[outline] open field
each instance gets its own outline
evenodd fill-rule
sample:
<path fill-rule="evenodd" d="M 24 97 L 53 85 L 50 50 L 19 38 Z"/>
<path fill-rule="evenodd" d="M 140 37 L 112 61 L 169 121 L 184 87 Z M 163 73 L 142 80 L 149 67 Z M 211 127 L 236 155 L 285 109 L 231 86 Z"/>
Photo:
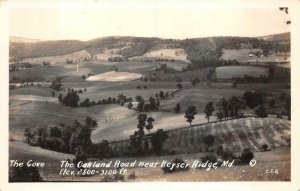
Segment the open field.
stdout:
<path fill-rule="evenodd" d="M 73 62 L 79 62 L 80 60 L 89 59 L 91 58 L 91 55 L 85 50 L 79 50 L 81 51 L 74 52 L 69 54 L 57 56 L 42 57 L 32 58 L 25 59 L 22 61 L 28 62 L 32 64 L 38 64 L 42 65 L 43 62 L 48 62 L 51 64 L 56 64 L 56 62 L 65 62 L 68 60 L 73 60 Z"/>
<path fill-rule="evenodd" d="M 222 49 L 223 54 L 222 55 L 220 59 L 229 60 L 236 60 L 240 62 L 246 62 L 252 58 L 247 54 L 251 53 L 256 52 L 262 52 L 262 50 L 260 49 L 238 49 L 240 50 L 234 49 Z"/>
<path fill-rule="evenodd" d="M 68 41 L 40 42 L 39 46 L 16 44 L 10 47 L 11 61 L 27 61 L 32 64 L 32 69 L 18 63 L 10 67 L 9 80 L 9 158 L 25 161 L 29 159 L 46 162 L 48 166 L 38 169 L 45 181 L 96 181 L 102 177 L 94 176 L 59 177 L 60 161 L 77 157 L 89 160 L 106 162 L 120 160 L 126 162 L 138 161 L 157 162 L 179 158 L 188 163 L 215 152 L 220 145 L 239 156 L 243 149 L 248 148 L 253 151 L 257 162 L 256 166 L 242 165 L 210 171 L 195 169 L 165 175 L 159 167 L 145 169 L 140 167 L 129 168 L 129 173 L 135 173 L 136 179 L 130 180 L 126 175 L 124 181 L 148 182 L 157 181 L 165 182 L 172 181 L 287 181 L 291 179 L 290 173 L 291 155 L 290 151 L 291 123 L 288 119 L 289 111 L 290 85 L 289 42 L 266 42 L 258 38 L 228 37 L 217 37 L 179 40 L 171 39 L 124 37 L 109 37 L 86 41 Z M 233 117 L 234 108 L 239 108 L 237 117 L 219 121 L 216 116 L 219 111 L 217 104 L 221 98 L 226 98 L 226 107 Z M 44 127 L 63 123 L 73 127 L 71 131 L 66 130 L 63 125 L 38 131 L 24 132 L 26 128 Z M 136 110 L 139 95 L 149 104 L 149 97 L 156 98 L 155 103 Z M 194 106 L 197 111 L 191 125 L 185 117 L 188 106 Z M 246 75 L 256 77 L 270 77 L 260 84 L 260 79 L 248 80 L 241 80 L 236 83 L 231 78 L 242 78 Z M 209 123 L 203 108 L 212 101 L 214 109 L 208 108 L 211 112 Z M 132 99 L 132 109 L 127 109 L 130 100 L 123 102 L 120 94 Z M 206 135 L 212 135 L 214 140 L 211 146 L 205 144 Z M 233 95 L 248 105 L 241 106 L 232 99 L 228 101 Z M 109 62 L 107 58 L 122 57 L 127 61 Z M 145 132 L 139 131 L 135 141 L 129 137 L 139 129 L 144 128 Z M 162 128 L 169 137 L 165 140 L 160 133 L 153 134 Z M 217 59 L 236 60 L 242 64 L 230 65 L 234 62 L 222 62 Z M 35 145 L 72 154 L 60 153 L 28 145 Z M 263 58 L 260 54 L 267 49 L 273 54 Z M 89 121 L 84 122 L 87 116 L 98 122 L 96 127 Z M 280 174 L 266 174 L 266 170 L 277 169 Z M 54 79 L 61 79 L 62 88 L 55 86 Z M 176 114 L 173 108 L 179 103 L 181 108 Z M 268 144 L 267 152 L 262 152 L 262 144 Z M 77 119 L 83 126 L 71 126 Z M 146 118 L 144 123 L 142 112 L 155 121 Z M 242 97 L 246 91 L 250 92 L 247 99 Z M 105 144 L 98 144 L 105 140 L 109 142 L 109 148 Z M 149 124 L 154 126 L 151 130 L 145 130 Z M 121 99 L 108 102 L 108 98 L 117 98 Z M 161 91 L 170 96 L 158 96 Z M 259 113 L 249 106 L 260 108 Z M 25 135 L 29 144 L 24 143 Z M 73 63 L 66 64 L 67 59 Z M 264 107 L 257 107 L 261 103 Z M 221 48 L 223 53 L 220 58 Z M 253 49 L 248 47 L 258 47 Z M 268 116 L 264 117 L 265 112 Z"/>
<path fill-rule="evenodd" d="M 269 71 L 268 68 L 251 66 L 224 66 L 222 67 L 217 67 L 216 70 L 216 77 L 225 79 L 228 78 L 238 78 L 243 77 L 246 75 L 254 77 L 258 77 L 263 76 L 267 77 L 269 75 Z"/>
<path fill-rule="evenodd" d="M 44 162 L 46 163 L 45 167 L 39 169 L 40 174 L 45 180 L 50 181 L 50 180 L 55 181 L 62 181 L 62 177 L 59 176 L 59 172 L 61 168 L 60 165 L 60 161 L 70 159 L 74 159 L 74 155 L 61 153 L 48 150 L 40 148 L 41 147 L 32 147 L 25 143 L 14 141 L 10 141 L 9 144 L 9 159 L 11 160 L 15 160 L 27 162 L 29 160 L 37 161 L 40 162 Z"/>
<path fill-rule="evenodd" d="M 112 71 L 111 72 L 101 73 L 102 74 L 97 74 L 86 79 L 88 81 L 130 81 L 138 79 L 142 77 L 142 75 L 137 73 L 122 72 L 118 72 Z"/>
<path fill-rule="evenodd" d="M 184 112 L 186 108 L 184 107 L 192 106 L 192 105 L 196 106 L 198 112 L 203 112 L 203 110 L 206 104 L 210 101 L 214 102 L 215 103 L 224 97 L 227 98 L 234 96 L 241 97 L 244 91 L 240 89 L 236 88 L 232 88 L 232 84 L 211 84 L 209 88 L 206 84 L 207 83 L 201 83 L 200 85 L 194 86 L 194 87 L 189 84 L 183 86 L 186 87 L 186 86 L 189 88 L 185 88 L 181 91 L 175 94 L 174 98 L 170 99 L 162 100 L 161 103 L 161 108 L 164 110 L 173 111 L 173 109 L 176 105 L 178 102 L 182 107 L 182 112 Z"/>
<path fill-rule="evenodd" d="M 187 154 L 191 153 L 204 152 L 207 146 L 203 142 L 203 137 L 210 134 L 214 136 L 215 140 L 213 146 L 213 150 L 221 145 L 225 148 L 238 152 L 245 148 L 249 148 L 254 151 L 260 151 L 261 144 L 268 144 L 269 148 L 272 149 L 288 146 L 288 141 L 290 137 L 290 122 L 284 119 L 278 119 L 273 117 L 261 118 L 256 118 L 252 117 L 218 122 L 214 122 L 207 124 L 203 115 L 199 126 L 196 121 L 193 126 L 189 127 L 171 130 L 168 133 L 169 137 L 164 145 L 164 149 L 171 151 L 175 151 L 175 153 Z M 117 152 L 124 152 L 128 151 L 129 141 L 123 141 L 112 143 L 113 149 Z M 178 124 L 178 123 L 177 119 L 173 124 Z M 199 118 L 197 115 L 195 119 Z M 212 118 L 211 120 L 217 120 Z"/>
<path fill-rule="evenodd" d="M 164 49 L 152 50 L 148 52 L 147 51 L 144 55 L 137 57 L 132 57 L 132 59 L 138 59 L 143 57 L 145 58 L 149 57 L 151 58 L 153 57 L 163 59 L 172 59 L 186 62 L 190 62 L 187 59 L 187 55 L 183 48 L 171 48 L 169 49 Z"/>
<path fill-rule="evenodd" d="M 106 49 L 101 53 L 95 54 L 95 58 L 97 58 L 99 60 L 106 60 L 107 62 L 108 58 L 117 57 L 124 57 L 121 55 L 116 54 L 116 51 L 120 49 Z"/>
<path fill-rule="evenodd" d="M 290 181 L 291 167 L 290 156 L 290 152 L 289 148 L 283 148 L 268 152 L 263 152 L 255 153 L 255 159 L 257 162 L 256 166 L 250 167 L 249 165 L 235 166 L 231 168 L 219 168 L 215 170 L 213 169 L 209 171 L 196 169 L 191 169 L 188 171 L 179 172 L 170 174 L 163 174 L 160 168 L 151 168 L 146 170 L 143 168 L 133 169 L 129 169 L 129 173 L 134 172 L 136 176 L 136 180 L 129 180 L 127 181 L 148 182 L 158 181 L 161 182 L 197 182 L 201 181 L 205 182 L 218 181 Z M 200 157 L 204 155 L 204 153 L 200 153 L 202 154 L 193 155 L 189 158 L 184 161 L 191 165 L 195 160 L 199 160 Z M 272 170 L 278 170 L 279 174 L 267 174 L 265 170 Z M 183 156 L 178 158 L 184 158 L 188 155 Z M 179 157 L 174 155 L 173 160 L 175 157 Z M 164 156 L 161 160 L 165 159 Z M 155 174 L 157 176 L 152 176 Z"/>

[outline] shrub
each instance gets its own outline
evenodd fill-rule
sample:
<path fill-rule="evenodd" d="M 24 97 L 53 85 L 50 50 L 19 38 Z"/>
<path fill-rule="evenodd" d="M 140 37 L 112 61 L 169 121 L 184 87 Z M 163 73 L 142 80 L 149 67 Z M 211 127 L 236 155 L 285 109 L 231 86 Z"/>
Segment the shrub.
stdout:
<path fill-rule="evenodd" d="M 208 161 L 209 163 L 211 163 L 209 162 L 214 163 L 218 161 L 217 157 L 213 154 L 207 154 L 209 155 L 205 155 L 205 156 L 201 158 L 202 163 L 204 163 Z"/>
<path fill-rule="evenodd" d="M 263 105 L 261 105 L 257 106 L 254 110 L 255 115 L 259 116 L 257 117 L 263 117 L 261 118 L 265 117 L 269 116 L 268 115 Z"/>
<path fill-rule="evenodd" d="M 261 147 L 262 151 L 267 151 L 269 146 L 267 145 L 269 144 L 262 144 Z"/>
<path fill-rule="evenodd" d="M 244 148 L 239 158 L 242 164 L 247 164 L 254 158 L 254 154 L 253 153 L 249 148 L 245 148 L 245 150 Z"/>
<path fill-rule="evenodd" d="M 129 174 L 127 178 L 127 179 L 132 180 L 134 180 L 136 178 L 135 173 L 136 172 L 133 172 Z"/>
<path fill-rule="evenodd" d="M 221 159 L 225 161 L 230 160 L 237 159 L 236 155 L 231 151 L 228 149 L 224 150 L 220 155 L 220 157 L 223 158 Z"/>
<path fill-rule="evenodd" d="M 10 168 L 9 173 L 9 182 L 41 182 L 42 180 L 42 179 L 39 172 L 37 167 L 29 167 L 26 165 L 24 165 L 24 166 L 16 168 Z"/>
<path fill-rule="evenodd" d="M 161 168 L 164 173 L 171 173 L 175 172 L 188 170 L 189 168 L 183 160 L 181 159 L 176 158 L 176 160 L 175 158 L 172 162 L 172 165 L 171 166 L 175 165 L 174 166 L 173 168 L 165 166 Z M 176 165 L 181 165 L 179 166 L 183 165 L 185 167 L 183 168 L 179 167 Z"/>

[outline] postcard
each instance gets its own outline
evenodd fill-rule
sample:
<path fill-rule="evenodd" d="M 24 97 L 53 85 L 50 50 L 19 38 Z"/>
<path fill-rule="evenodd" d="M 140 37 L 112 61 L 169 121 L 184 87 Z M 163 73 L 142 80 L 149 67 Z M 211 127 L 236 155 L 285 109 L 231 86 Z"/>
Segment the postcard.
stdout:
<path fill-rule="evenodd" d="M 0 3 L 3 20 L 1 54 L 3 98 L 1 119 L 5 122 L 1 128 L 5 138 L 1 147 L 7 152 L 1 156 L 3 183 L 0 190 L 20 190 L 69 189 L 80 190 L 95 189 L 99 190 L 134 189 L 135 185 L 139 185 L 146 190 L 162 188 L 166 190 L 198 189 L 221 190 L 226 188 L 230 190 L 261 190 L 300 190 L 297 146 L 299 142 L 298 102 L 296 98 L 299 93 L 298 79 L 299 29 L 299 1 L 255 1 L 251 3 L 243 1 L 143 1 L 123 1 L 34 1 L 26 3 L 19 1 L 4 1 Z"/>

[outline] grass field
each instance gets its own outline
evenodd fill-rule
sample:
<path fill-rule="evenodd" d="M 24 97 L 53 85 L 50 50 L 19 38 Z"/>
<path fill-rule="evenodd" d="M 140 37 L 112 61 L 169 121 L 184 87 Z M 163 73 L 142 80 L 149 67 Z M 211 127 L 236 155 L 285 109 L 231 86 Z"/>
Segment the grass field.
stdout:
<path fill-rule="evenodd" d="M 176 105 L 178 102 L 182 107 L 182 111 L 180 112 L 185 112 L 186 107 L 194 105 L 196 108 L 198 112 L 203 112 L 205 105 L 210 101 L 214 102 L 215 103 L 224 97 L 229 98 L 233 96 L 238 96 L 238 97 L 242 96 L 242 95 L 244 91 L 238 88 L 234 89 L 231 84 L 211 84 L 209 88 L 206 84 L 207 83 L 201 83 L 200 85 L 194 86 L 189 85 L 191 84 L 184 85 L 184 89 L 181 91 L 175 94 L 174 98 L 170 99 L 162 100 L 161 103 L 161 108 L 164 110 L 173 111 L 173 109 Z"/>
<path fill-rule="evenodd" d="M 269 75 L 269 71 L 268 68 L 251 66 L 225 66 L 221 67 L 217 67 L 216 70 L 216 77 L 220 79 L 233 78 L 242 78 L 246 75 L 254 77 L 258 77 L 263 76 L 267 77 Z"/>
<path fill-rule="evenodd" d="M 90 59 L 91 57 L 91 55 L 85 50 L 79 50 L 81 51 L 74 52 L 69 54 L 57 56 L 42 57 L 32 58 L 25 59 L 23 60 L 32 64 L 37 64 L 42 65 L 43 62 L 51 62 L 49 63 L 54 64 L 57 62 L 65 62 L 68 60 L 74 60 L 72 61 L 77 62 L 80 60 L 86 59 Z"/>
<path fill-rule="evenodd" d="M 123 72 L 119 72 L 111 71 L 105 73 L 97 74 L 86 79 L 88 81 L 131 81 L 136 80 L 142 77 L 142 75 L 138 73 Z"/>
<path fill-rule="evenodd" d="M 31 160 L 39 162 L 44 162 L 46 163 L 45 167 L 39 168 L 38 167 L 40 174 L 44 180 L 50 181 L 61 181 L 64 179 L 58 175 L 61 168 L 60 165 L 60 161 L 70 159 L 74 159 L 74 155 L 61 153 L 56 152 L 40 148 L 41 147 L 32 147 L 25 143 L 14 141 L 10 141 L 9 144 L 9 159 L 12 160 L 24 161 L 25 163 L 29 160 Z"/>
<path fill-rule="evenodd" d="M 261 144 L 267 144 L 271 150 L 289 145 L 287 141 L 290 137 L 290 122 L 284 119 L 280 119 L 272 117 L 264 118 L 253 118 L 234 119 L 220 122 L 215 122 L 207 124 L 195 125 L 191 127 L 182 128 L 168 131 L 169 138 L 164 144 L 164 149 L 182 154 L 187 154 L 200 152 L 204 152 L 207 146 L 203 142 L 203 137 L 210 134 L 214 136 L 215 141 L 211 149 L 215 149 L 219 146 L 223 145 L 223 148 L 227 148 L 233 151 L 239 152 L 244 148 L 249 148 L 254 151 L 260 151 Z M 126 152 L 128 149 L 129 141 L 120 141 L 112 144 L 113 148 L 116 152 Z M 177 122 L 173 124 L 177 124 Z"/>
<path fill-rule="evenodd" d="M 222 53 L 223 53 L 220 59 L 229 60 L 236 60 L 240 62 L 246 62 L 251 59 L 248 54 L 251 53 L 256 52 L 260 52 L 263 50 L 259 49 L 238 49 L 240 50 L 234 49 L 222 49 Z"/>
<path fill-rule="evenodd" d="M 171 182 L 192 182 L 231 181 L 290 181 L 291 169 L 291 163 L 290 152 L 289 148 L 282 148 L 269 152 L 264 152 L 254 153 L 255 157 L 254 158 L 257 162 L 256 166 L 252 167 L 248 165 L 236 166 L 229 168 L 219 168 L 215 170 L 205 171 L 207 170 L 191 169 L 188 171 L 179 172 L 170 174 L 163 174 L 160 168 L 148 168 L 146 171 L 145 168 L 129 169 L 129 174 L 134 172 L 136 176 L 136 180 L 128 180 L 126 181 L 145 182 Z M 176 156 L 168 160 L 172 160 L 176 157 L 185 159 L 188 164 L 192 164 L 196 160 L 205 155 L 203 152 L 199 154 L 191 155 Z M 271 169 L 278 170 L 279 174 L 267 174 L 266 171 Z M 167 158 L 165 157 L 160 159 L 162 160 Z"/>
<path fill-rule="evenodd" d="M 143 55 L 145 57 L 155 57 L 163 59 L 171 59 L 180 60 L 185 62 L 189 62 L 186 57 L 187 57 L 187 55 L 183 48 L 175 48 L 173 49 L 165 49 L 153 50 L 148 52 Z"/>

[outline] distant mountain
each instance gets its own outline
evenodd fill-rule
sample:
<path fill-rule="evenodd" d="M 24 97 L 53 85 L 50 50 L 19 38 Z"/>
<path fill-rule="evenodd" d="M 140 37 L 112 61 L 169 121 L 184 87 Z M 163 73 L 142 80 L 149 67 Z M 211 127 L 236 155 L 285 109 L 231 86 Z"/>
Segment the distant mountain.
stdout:
<path fill-rule="evenodd" d="M 260 37 L 257 38 L 253 37 L 220 37 L 198 38 L 180 40 L 176 39 L 165 39 L 150 37 L 133 37 L 125 36 L 105 37 L 94 39 L 87 41 L 71 40 L 41 41 L 22 38 L 11 38 L 9 50 L 10 62 L 19 61 L 25 58 L 29 58 L 53 56 L 64 55 L 83 50 L 86 50 L 89 54 L 94 55 L 103 52 L 104 50 L 111 49 L 115 54 L 123 56 L 124 58 L 128 58 L 142 55 L 149 51 L 154 50 L 168 48 L 183 48 L 187 54 L 187 59 L 193 62 L 196 62 L 206 60 L 216 60 L 220 58 L 222 54 L 222 49 L 240 49 L 244 47 L 253 48 L 260 48 L 268 52 L 271 50 L 275 50 L 282 52 L 289 52 L 289 33 L 282 34 L 278 34 Z M 28 42 L 32 42 L 37 41 L 34 43 L 24 43 L 24 40 Z M 277 43 L 278 41 L 283 42 L 285 43 Z"/>
<path fill-rule="evenodd" d="M 33 43 L 42 41 L 43 40 L 36 39 L 22 38 L 23 37 L 10 36 L 9 38 L 9 42 L 16 43 Z"/>
<path fill-rule="evenodd" d="M 290 32 L 286 32 L 288 33 L 283 33 L 271 35 L 263 36 L 257 38 L 267 41 L 281 41 L 290 42 Z"/>

